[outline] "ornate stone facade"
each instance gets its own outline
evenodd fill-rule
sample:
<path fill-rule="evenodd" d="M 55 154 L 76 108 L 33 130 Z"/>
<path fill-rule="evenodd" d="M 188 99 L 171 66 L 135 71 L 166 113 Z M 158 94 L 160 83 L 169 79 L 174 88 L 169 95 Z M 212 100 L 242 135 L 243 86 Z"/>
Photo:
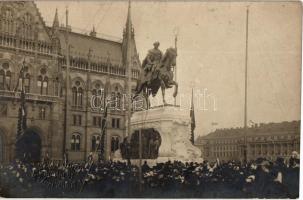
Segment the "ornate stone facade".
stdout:
<path fill-rule="evenodd" d="M 84 160 L 100 141 L 102 113 L 91 107 L 91 97 L 96 94 L 107 86 L 109 95 L 115 97 L 120 96 L 126 92 L 127 84 L 127 75 L 126 61 L 123 57 L 126 50 L 125 43 L 129 42 L 133 44 L 131 49 L 132 59 L 132 87 L 134 88 L 140 72 L 140 63 L 136 48 L 133 29 L 131 33 L 124 32 L 122 41 L 113 41 L 96 37 L 95 31 L 88 35 L 76 33 L 70 28 L 60 27 L 57 12 L 52 27 L 46 26 L 39 11 L 34 2 L 0 2 L 0 109 L 0 162 L 7 162 L 13 160 L 16 137 L 18 110 L 20 104 L 19 100 L 20 92 L 13 92 L 19 78 L 19 72 L 24 59 L 26 64 L 25 86 L 26 92 L 27 124 L 41 139 L 41 150 L 42 156 L 47 153 L 54 159 L 62 159 L 64 146 L 68 153 L 70 160 Z M 121 109 L 108 111 L 107 149 L 111 149 L 112 138 L 120 143 L 125 135 L 125 122 L 126 112 Z M 64 121 L 66 70 L 66 53 L 67 49 L 65 37 L 67 32 L 70 46 L 70 72 L 67 77 L 69 82 L 67 106 L 68 110 L 66 135 L 64 129 Z M 127 41 L 127 34 L 131 34 L 131 41 Z"/>
<path fill-rule="evenodd" d="M 264 157 L 270 159 L 275 159 L 278 157 L 289 158 L 292 152 L 295 151 L 300 152 L 300 121 L 294 121 L 290 122 L 273 123 L 256 125 L 252 127 L 248 128 L 246 137 L 247 145 L 247 160 L 254 159 L 260 157 Z M 222 160 L 243 160 L 244 140 L 244 128 L 233 128 L 231 129 L 219 129 L 205 136 L 197 138 L 195 144 L 202 149 L 204 159 L 209 160 L 214 160 L 218 158 Z"/>

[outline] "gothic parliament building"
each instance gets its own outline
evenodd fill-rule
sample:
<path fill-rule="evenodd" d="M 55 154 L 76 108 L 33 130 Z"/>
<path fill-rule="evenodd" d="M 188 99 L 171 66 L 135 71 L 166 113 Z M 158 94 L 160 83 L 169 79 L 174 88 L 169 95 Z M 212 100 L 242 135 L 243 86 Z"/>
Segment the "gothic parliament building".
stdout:
<path fill-rule="evenodd" d="M 128 91 L 128 66 L 131 67 L 131 86 L 133 90 L 140 73 L 140 62 L 136 47 L 133 28 L 124 28 L 122 41 L 115 41 L 98 37 L 94 29 L 87 35 L 74 32 L 70 26 L 60 26 L 57 11 L 54 15 L 53 25 L 47 27 L 35 3 L 30 1 L 22 2 L 8 2 L 0 1 L 0 8 L 0 130 L 0 163 L 9 162 L 15 159 L 16 140 L 18 121 L 18 112 L 20 105 L 20 87 L 18 88 L 18 81 L 21 67 L 24 66 L 24 86 L 26 93 L 27 131 L 32 135 L 28 142 L 28 148 L 32 148 L 40 158 L 48 154 L 51 159 L 58 160 L 63 160 L 63 152 L 67 152 L 69 160 L 76 161 L 84 161 L 91 151 L 96 151 L 101 137 L 101 122 L 104 114 L 91 106 L 91 97 L 106 87 L 110 95 L 119 97 Z M 127 111 L 118 108 L 108 111 L 107 122 L 106 148 L 110 154 L 118 148 L 126 134 Z M 131 26 L 130 13 L 126 21 L 126 26 Z M 69 73 L 67 74 L 67 63 L 69 63 Z M 69 62 L 66 61 L 67 55 L 69 55 Z"/>

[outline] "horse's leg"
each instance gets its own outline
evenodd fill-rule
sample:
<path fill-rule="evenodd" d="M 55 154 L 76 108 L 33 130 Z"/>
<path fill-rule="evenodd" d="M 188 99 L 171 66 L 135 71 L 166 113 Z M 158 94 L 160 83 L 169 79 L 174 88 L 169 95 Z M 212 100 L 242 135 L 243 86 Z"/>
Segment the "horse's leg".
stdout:
<path fill-rule="evenodd" d="M 145 98 L 147 105 L 147 111 L 149 109 L 151 105 L 150 104 L 149 95 L 150 97 L 149 89 L 146 89 Z"/>
<path fill-rule="evenodd" d="M 145 94 L 145 97 L 147 105 L 147 111 L 149 109 L 151 105 L 150 104 L 149 95 L 147 94 Z"/>
<path fill-rule="evenodd" d="M 136 87 L 136 92 L 132 99 L 134 99 L 141 93 L 144 88 L 144 86 L 147 84 L 145 83 L 141 83 L 140 85 Z"/>
<path fill-rule="evenodd" d="M 172 81 L 172 85 L 175 85 L 173 96 L 174 97 L 176 97 L 178 93 L 178 83 L 174 81 Z"/>
<path fill-rule="evenodd" d="M 148 93 L 148 89 L 145 87 L 143 91 L 143 95 L 145 102 L 145 107 L 143 108 L 148 109 L 149 109 L 149 102 Z"/>
<path fill-rule="evenodd" d="M 165 100 L 165 84 L 163 80 L 161 80 L 161 89 L 162 93 L 163 103 L 165 106 L 167 104 Z"/>

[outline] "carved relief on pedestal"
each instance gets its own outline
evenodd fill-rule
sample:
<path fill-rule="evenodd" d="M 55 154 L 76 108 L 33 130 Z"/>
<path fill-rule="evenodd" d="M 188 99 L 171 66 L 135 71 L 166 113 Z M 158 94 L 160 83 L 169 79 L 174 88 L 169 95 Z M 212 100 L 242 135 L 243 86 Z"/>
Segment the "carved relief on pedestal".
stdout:
<path fill-rule="evenodd" d="M 190 126 L 189 114 L 188 117 L 180 110 L 176 109 L 176 110 L 165 107 L 155 109 L 151 109 L 147 111 L 139 112 L 134 113 L 131 119 L 132 133 L 136 130 L 141 129 L 153 128 L 158 131 L 161 137 L 161 144 L 159 150 L 159 158 L 166 158 L 184 160 L 193 160 L 201 157 L 201 151 L 196 147 L 192 145 L 189 139 L 190 137 Z"/>

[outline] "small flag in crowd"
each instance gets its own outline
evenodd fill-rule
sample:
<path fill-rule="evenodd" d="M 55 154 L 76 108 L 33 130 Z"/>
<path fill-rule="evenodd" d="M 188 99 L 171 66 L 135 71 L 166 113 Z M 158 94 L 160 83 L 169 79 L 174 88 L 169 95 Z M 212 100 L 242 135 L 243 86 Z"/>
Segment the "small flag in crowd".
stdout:
<path fill-rule="evenodd" d="M 190 112 L 191 124 L 191 137 L 190 139 L 192 144 L 194 144 L 194 131 L 196 126 L 195 121 L 194 107 L 193 96 L 193 90 L 192 88 L 192 93 L 191 108 Z"/>

